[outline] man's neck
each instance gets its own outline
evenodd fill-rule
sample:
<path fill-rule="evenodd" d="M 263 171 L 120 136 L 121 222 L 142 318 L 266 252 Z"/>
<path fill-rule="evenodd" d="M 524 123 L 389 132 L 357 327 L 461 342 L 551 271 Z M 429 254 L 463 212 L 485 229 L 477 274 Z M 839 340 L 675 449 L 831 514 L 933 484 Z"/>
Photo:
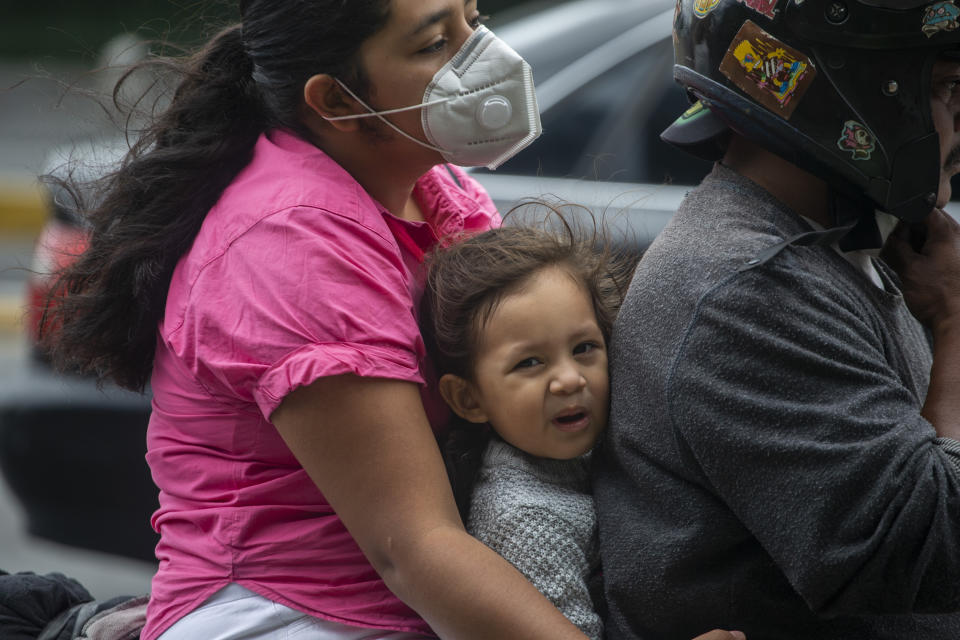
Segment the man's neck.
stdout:
<path fill-rule="evenodd" d="M 758 184 L 796 213 L 812 220 L 824 227 L 831 227 L 834 223 L 831 217 L 829 203 L 829 187 L 825 182 L 740 136 L 733 135 L 723 161 L 724 165 Z"/>

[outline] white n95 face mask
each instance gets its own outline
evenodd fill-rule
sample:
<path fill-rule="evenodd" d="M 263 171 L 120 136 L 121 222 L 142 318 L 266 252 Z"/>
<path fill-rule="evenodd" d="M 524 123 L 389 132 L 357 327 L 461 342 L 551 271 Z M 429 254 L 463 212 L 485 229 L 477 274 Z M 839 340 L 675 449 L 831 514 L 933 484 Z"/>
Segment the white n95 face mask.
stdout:
<path fill-rule="evenodd" d="M 460 166 L 484 166 L 494 170 L 537 139 L 542 132 L 531 68 L 523 58 L 485 27 L 479 26 L 459 50 L 436 74 L 426 89 L 422 104 L 385 111 L 375 111 L 338 79 L 340 86 L 371 113 L 324 118 L 329 121 L 377 117 L 400 134 L 418 144 L 439 152 L 446 161 Z M 383 116 L 422 108 L 423 130 L 429 144 L 419 140 L 398 128 Z"/>

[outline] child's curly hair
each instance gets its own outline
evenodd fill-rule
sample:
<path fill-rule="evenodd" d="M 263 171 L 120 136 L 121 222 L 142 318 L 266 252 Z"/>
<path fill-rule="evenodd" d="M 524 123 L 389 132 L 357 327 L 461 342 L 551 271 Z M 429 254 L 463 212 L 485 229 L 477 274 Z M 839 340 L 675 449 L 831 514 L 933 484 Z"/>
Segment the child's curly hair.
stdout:
<path fill-rule="evenodd" d="M 560 224 L 535 226 L 509 225 L 470 237 L 429 255 L 423 307 L 422 333 L 438 377 L 449 373 L 472 381 L 481 330 L 502 299 L 520 288 L 535 274 L 548 267 L 558 267 L 564 270 L 588 291 L 605 341 L 609 343 L 613 323 L 638 259 L 635 253 L 615 253 L 609 240 L 596 228 L 585 230 L 556 215 Z M 455 417 L 442 444 L 445 461 L 461 516 L 466 520 L 473 485 L 491 429 Z"/>

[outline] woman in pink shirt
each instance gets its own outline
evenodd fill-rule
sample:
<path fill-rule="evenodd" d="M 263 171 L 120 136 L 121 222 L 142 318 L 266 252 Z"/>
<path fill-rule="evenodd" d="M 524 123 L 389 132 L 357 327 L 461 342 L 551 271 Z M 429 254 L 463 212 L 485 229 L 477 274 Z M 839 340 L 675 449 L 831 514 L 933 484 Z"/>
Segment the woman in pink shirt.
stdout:
<path fill-rule="evenodd" d="M 160 493 L 153 524 L 161 535 L 145 638 L 287 637 L 291 630 L 318 637 L 406 638 L 432 634 L 462 638 L 581 638 L 579 632 L 509 564 L 463 531 L 432 430 L 446 418 L 431 390 L 417 319 L 422 282 L 418 259 L 440 239 L 489 228 L 500 220 L 486 194 L 467 176 L 444 161 L 494 165 L 537 134 L 529 70 L 481 26 L 476 0 L 249 0 L 241 4 L 242 24 L 222 31 L 184 67 L 173 101 L 135 146 L 123 167 L 104 185 L 103 198 L 91 214 L 92 245 L 64 275 L 45 341 L 59 365 L 141 390 L 149 382 L 154 394 L 147 458 Z M 470 90 L 487 96 L 479 120 L 491 130 L 482 135 L 455 114 Z M 201 618 L 206 609 L 217 622 L 213 630 Z M 479 142 L 500 137 L 476 157 Z M 251 611 L 264 601 L 271 605 L 263 616 Z"/>
<path fill-rule="evenodd" d="M 160 497 L 153 524 L 161 536 L 144 640 L 256 638 L 417 638 L 428 635 L 463 638 L 583 638 L 579 632 L 505 560 L 464 532 L 431 428 L 444 424 L 445 414 L 432 386 L 417 323 L 422 281 L 419 260 L 437 242 L 496 225 L 499 220 L 490 200 L 465 173 L 445 163 L 495 166 L 537 137 L 539 124 L 528 65 L 481 26 L 476 0 L 249 0 L 241 3 L 242 24 L 224 30 L 186 64 L 171 104 L 139 140 L 90 215 L 91 247 L 63 275 L 44 339 L 57 364 L 135 389 L 151 385 L 154 396 L 147 457 Z"/>

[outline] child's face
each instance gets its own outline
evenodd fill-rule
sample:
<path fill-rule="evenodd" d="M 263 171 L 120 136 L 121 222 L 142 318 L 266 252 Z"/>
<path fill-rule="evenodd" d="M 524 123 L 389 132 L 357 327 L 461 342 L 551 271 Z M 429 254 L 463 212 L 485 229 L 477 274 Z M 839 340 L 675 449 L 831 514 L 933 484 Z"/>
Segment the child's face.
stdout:
<path fill-rule="evenodd" d="M 551 267 L 534 274 L 521 290 L 503 298 L 481 331 L 472 392 L 479 410 L 474 421 L 487 421 L 506 442 L 533 455 L 557 459 L 569 459 L 588 452 L 607 423 L 609 384 L 606 346 L 588 292 L 561 268 Z"/>

